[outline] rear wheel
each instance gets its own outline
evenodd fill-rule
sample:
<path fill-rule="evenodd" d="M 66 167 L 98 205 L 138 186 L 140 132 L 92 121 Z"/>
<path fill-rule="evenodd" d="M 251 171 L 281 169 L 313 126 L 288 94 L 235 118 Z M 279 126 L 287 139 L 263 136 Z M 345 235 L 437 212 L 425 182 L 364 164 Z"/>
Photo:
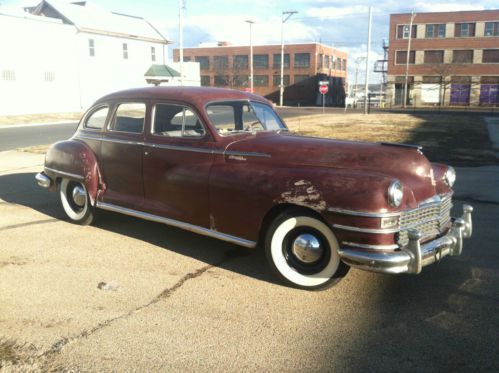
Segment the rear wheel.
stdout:
<path fill-rule="evenodd" d="M 317 218 L 302 211 L 281 213 L 273 222 L 266 233 L 265 247 L 266 255 L 270 265 L 279 278 L 287 284 L 298 288 L 310 290 L 322 290 L 334 285 L 348 272 L 349 267 L 342 262 L 338 254 L 339 245 L 334 234 L 327 225 Z"/>
<path fill-rule="evenodd" d="M 92 223 L 94 216 L 94 209 L 90 202 L 88 191 L 83 183 L 64 178 L 61 182 L 60 187 L 60 196 L 62 205 L 65 212 L 72 222 L 82 225 L 87 225 Z"/>

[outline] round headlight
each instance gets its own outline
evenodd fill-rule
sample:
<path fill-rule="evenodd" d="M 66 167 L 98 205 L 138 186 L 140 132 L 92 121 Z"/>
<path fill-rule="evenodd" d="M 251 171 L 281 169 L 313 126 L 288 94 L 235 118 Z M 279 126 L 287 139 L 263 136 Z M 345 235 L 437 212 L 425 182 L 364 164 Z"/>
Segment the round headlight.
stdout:
<path fill-rule="evenodd" d="M 456 179 L 456 173 L 453 167 L 449 166 L 448 167 L 448 168 L 444 175 L 445 181 L 449 187 L 453 187 L 454 184 Z"/>
<path fill-rule="evenodd" d="M 400 206 L 401 203 L 403 198 L 403 187 L 400 181 L 396 180 L 394 180 L 390 185 L 388 189 L 388 198 L 389 202 L 392 207 L 396 207 Z"/>

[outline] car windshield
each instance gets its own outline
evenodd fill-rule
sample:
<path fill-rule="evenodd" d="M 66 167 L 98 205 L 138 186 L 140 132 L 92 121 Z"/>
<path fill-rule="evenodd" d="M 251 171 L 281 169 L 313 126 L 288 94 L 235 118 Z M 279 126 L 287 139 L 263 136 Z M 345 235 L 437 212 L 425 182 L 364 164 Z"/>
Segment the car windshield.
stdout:
<path fill-rule="evenodd" d="M 208 105 L 206 109 L 209 119 L 219 133 L 223 135 L 230 135 L 240 133 L 263 131 L 274 131 L 287 130 L 286 127 L 271 107 L 261 103 L 245 101 L 229 101 L 225 102 L 219 102 Z"/>

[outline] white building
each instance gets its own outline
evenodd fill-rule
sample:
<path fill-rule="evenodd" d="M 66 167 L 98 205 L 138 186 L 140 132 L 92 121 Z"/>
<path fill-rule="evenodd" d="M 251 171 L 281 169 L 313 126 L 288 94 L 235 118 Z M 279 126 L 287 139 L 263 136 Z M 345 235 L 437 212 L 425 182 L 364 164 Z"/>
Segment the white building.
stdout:
<path fill-rule="evenodd" d="M 101 96 L 113 91 L 146 85 L 144 74 L 152 64 L 165 64 L 169 41 L 147 21 L 141 18 L 110 12 L 87 2 L 68 3 L 55 0 L 48 0 L 27 11 L 22 10 L 13 11 L 0 7 L 0 115 L 9 115 L 33 113 L 78 111 L 85 109 Z"/>

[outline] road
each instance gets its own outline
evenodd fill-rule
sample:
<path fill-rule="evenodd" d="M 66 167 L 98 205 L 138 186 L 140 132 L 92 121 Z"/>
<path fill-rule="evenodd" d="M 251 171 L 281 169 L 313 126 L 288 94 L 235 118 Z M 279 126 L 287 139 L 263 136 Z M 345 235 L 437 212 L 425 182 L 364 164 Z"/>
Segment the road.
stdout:
<path fill-rule="evenodd" d="M 454 212 L 465 202 L 475 205 L 473 238 L 466 241 L 463 256 L 449 258 L 424 269 L 420 275 L 378 275 L 353 269 L 337 286 L 322 292 L 308 292 L 291 289 L 275 282 L 262 254 L 166 226 L 112 213 L 102 212 L 93 226 L 82 227 L 67 222 L 56 195 L 37 187 L 32 179 L 43 163 L 43 155 L 17 152 L 0 152 L 0 353 L 7 371 L 182 371 L 297 371 L 386 372 L 413 371 L 438 372 L 499 371 L 499 259 L 497 221 L 499 208 L 499 166 L 459 169 Z"/>
<path fill-rule="evenodd" d="M 19 126 L 13 125 L 0 128 L 0 151 L 4 151 L 14 149 L 38 145 L 50 144 L 60 140 L 69 138 L 75 131 L 77 123 L 68 123 L 49 125 L 24 126 L 24 125 Z"/>

